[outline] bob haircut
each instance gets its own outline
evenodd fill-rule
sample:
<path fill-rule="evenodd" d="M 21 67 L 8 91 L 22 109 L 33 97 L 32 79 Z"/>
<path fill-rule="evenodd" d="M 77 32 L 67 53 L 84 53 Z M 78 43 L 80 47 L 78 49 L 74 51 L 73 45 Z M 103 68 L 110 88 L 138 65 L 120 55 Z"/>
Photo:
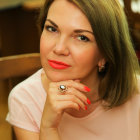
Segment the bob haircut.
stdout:
<path fill-rule="evenodd" d="M 115 107 L 120 105 L 126 102 L 133 94 L 137 93 L 137 74 L 139 74 L 139 65 L 138 60 L 133 47 L 130 36 L 128 25 L 125 14 L 118 0 L 67 0 L 70 2 L 76 5 L 85 14 L 89 21 L 91 25 L 97 44 L 100 51 L 106 60 L 105 71 L 101 73 L 99 73 L 99 76 L 101 80 L 101 82 L 99 86 L 99 100 L 103 100 L 108 104 L 104 105 L 109 108 Z M 41 10 L 39 19 L 39 23 L 41 30 L 43 30 L 45 21 L 46 19 L 49 8 L 54 0 L 46 0 Z"/>

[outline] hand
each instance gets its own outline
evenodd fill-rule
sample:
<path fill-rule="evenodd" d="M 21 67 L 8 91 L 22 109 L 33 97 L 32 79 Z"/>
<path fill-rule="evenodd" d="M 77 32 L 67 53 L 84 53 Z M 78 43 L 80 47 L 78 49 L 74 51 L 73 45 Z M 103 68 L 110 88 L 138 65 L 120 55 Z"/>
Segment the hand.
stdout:
<path fill-rule="evenodd" d="M 49 84 L 49 88 L 47 90 L 47 97 L 46 101 L 42 118 L 42 126 L 46 128 L 57 128 L 61 119 L 62 116 L 65 110 L 71 108 L 71 109 L 75 109 L 79 111 L 80 107 L 81 108 L 84 110 L 86 110 L 86 106 L 84 106 L 90 102 L 87 102 L 87 97 L 82 93 L 84 92 L 88 92 L 87 87 L 84 85 L 76 81 L 70 80 L 69 81 L 53 82 L 52 82 Z M 68 89 L 67 90 L 64 94 L 59 91 L 58 89 L 60 85 L 64 85 L 67 86 Z"/>

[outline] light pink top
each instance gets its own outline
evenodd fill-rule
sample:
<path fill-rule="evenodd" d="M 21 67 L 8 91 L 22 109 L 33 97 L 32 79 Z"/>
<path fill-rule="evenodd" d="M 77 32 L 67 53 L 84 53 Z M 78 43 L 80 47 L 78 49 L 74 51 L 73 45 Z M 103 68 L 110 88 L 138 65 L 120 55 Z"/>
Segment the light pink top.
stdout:
<path fill-rule="evenodd" d="M 78 118 L 73 117 L 66 113 L 64 113 L 59 126 L 59 132 L 62 140 L 140 140 L 140 96 L 138 93 L 130 100 L 123 105 L 119 107 L 114 108 L 110 110 L 106 111 L 101 107 L 103 106 L 98 106 L 95 111 L 94 111 L 87 116 L 86 117 Z M 9 113 L 6 118 L 11 124 L 24 129 L 35 132 L 39 132 L 40 127 L 40 123 L 44 105 L 46 98 L 46 94 L 42 86 L 41 81 L 41 73 L 42 69 L 21 83 L 16 86 L 11 92 L 9 98 Z"/>

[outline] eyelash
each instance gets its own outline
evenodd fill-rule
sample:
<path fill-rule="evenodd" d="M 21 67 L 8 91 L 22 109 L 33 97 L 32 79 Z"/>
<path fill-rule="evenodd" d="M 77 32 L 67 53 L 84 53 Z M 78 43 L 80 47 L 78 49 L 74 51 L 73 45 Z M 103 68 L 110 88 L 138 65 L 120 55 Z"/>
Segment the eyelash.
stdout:
<path fill-rule="evenodd" d="M 89 39 L 89 38 L 83 35 L 81 35 L 77 36 L 85 39 L 83 40 L 84 39 L 80 39 L 85 42 L 91 41 Z"/>
<path fill-rule="evenodd" d="M 57 31 L 56 28 L 52 27 L 54 26 L 48 26 L 48 24 L 45 28 L 48 30 L 46 31 L 52 32 L 56 32 Z M 49 29 L 50 27 L 51 31 Z M 54 30 L 56 31 L 53 31 Z"/>
<path fill-rule="evenodd" d="M 46 25 L 46 27 L 45 27 L 47 29 L 47 31 L 49 31 L 49 32 L 57 32 L 57 29 L 52 26 L 49 25 Z M 90 39 L 84 35 L 79 35 L 77 36 L 78 38 L 81 37 L 80 41 L 84 41 L 84 42 L 87 42 L 90 41 Z M 51 30 L 48 30 L 51 29 Z M 82 38 L 84 38 L 82 39 Z M 83 40 L 84 39 L 84 40 Z"/>

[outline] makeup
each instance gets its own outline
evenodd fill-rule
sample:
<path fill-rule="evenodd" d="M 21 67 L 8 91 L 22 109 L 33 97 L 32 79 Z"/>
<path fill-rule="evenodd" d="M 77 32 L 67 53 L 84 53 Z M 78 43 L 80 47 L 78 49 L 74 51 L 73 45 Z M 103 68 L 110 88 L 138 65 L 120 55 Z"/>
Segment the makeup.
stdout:
<path fill-rule="evenodd" d="M 66 63 L 54 60 L 48 60 L 49 65 L 53 68 L 56 69 L 65 69 L 70 67 L 70 65 L 66 64 Z"/>
<path fill-rule="evenodd" d="M 91 102 L 87 97 L 87 103 L 90 104 L 91 104 Z"/>
<path fill-rule="evenodd" d="M 90 92 L 90 87 L 89 89 L 86 85 L 84 88 L 85 88 L 85 91 Z"/>

